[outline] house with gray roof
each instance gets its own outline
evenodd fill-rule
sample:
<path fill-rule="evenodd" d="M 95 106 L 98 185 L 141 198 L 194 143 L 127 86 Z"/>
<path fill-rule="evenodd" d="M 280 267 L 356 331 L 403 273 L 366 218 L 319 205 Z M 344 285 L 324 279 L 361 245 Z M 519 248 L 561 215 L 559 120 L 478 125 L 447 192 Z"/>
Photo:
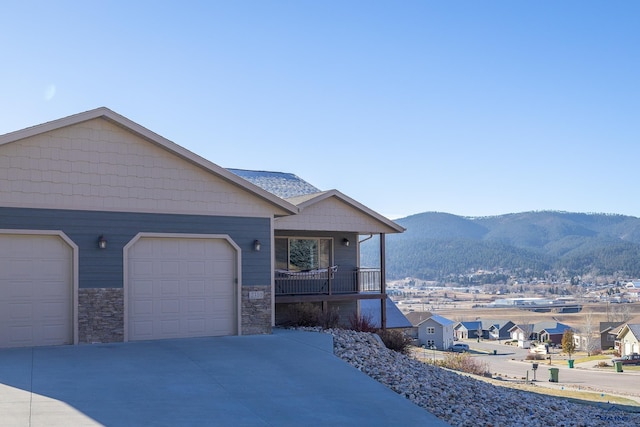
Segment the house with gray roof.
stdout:
<path fill-rule="evenodd" d="M 454 328 L 455 322 L 440 315 L 432 314 L 431 316 L 417 325 L 418 331 L 418 338 L 419 344 L 428 348 L 434 347 L 440 350 L 447 350 L 454 344 Z"/>
<path fill-rule="evenodd" d="M 619 347 L 621 356 L 633 354 L 640 354 L 640 324 L 636 323 L 626 323 L 620 331 L 617 336 L 617 341 L 620 343 Z"/>
<path fill-rule="evenodd" d="M 403 232 L 403 228 L 336 190 L 321 191 L 291 174 L 257 172 L 250 178 L 231 172 L 107 108 L 98 108 L 0 136 L 0 347 L 12 347 L 271 333 L 279 310 L 294 302 L 310 302 L 346 315 L 360 309 L 358 302 L 366 298 L 379 303 L 381 326 L 386 324 L 385 262 L 368 270 L 359 265 L 358 250 L 361 235 L 380 235 L 380 253 L 384 253 L 385 234 Z"/>

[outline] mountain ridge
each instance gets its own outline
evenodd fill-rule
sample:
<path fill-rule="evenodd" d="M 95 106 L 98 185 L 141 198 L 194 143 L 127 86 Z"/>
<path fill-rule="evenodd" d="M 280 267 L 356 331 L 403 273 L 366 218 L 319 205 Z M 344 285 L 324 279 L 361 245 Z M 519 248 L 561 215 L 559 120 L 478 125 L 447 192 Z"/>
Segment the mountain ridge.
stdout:
<path fill-rule="evenodd" d="M 413 277 L 429 280 L 443 280 L 480 270 L 497 271 L 521 277 L 600 277 L 605 276 L 640 277 L 640 218 L 621 214 L 583 213 L 560 211 L 531 211 L 509 214 L 478 217 L 469 217 L 440 212 L 425 212 L 394 220 L 407 229 L 403 234 L 386 235 L 387 275 L 389 279 Z M 374 244 L 368 244 L 362 248 L 363 266 L 375 257 Z"/>

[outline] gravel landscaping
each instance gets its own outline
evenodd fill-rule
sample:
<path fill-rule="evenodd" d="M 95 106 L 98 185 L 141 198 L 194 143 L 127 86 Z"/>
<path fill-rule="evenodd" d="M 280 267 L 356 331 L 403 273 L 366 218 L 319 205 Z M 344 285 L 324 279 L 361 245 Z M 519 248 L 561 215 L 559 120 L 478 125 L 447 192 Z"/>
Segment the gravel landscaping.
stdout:
<path fill-rule="evenodd" d="M 336 329 L 322 331 L 334 336 L 334 353 L 350 364 L 453 426 L 575 426 L 640 426 L 640 414 L 622 411 L 614 407 L 602 408 L 584 404 L 573 403 L 565 399 L 496 386 L 489 383 L 427 364 L 386 348 L 375 334 Z"/>

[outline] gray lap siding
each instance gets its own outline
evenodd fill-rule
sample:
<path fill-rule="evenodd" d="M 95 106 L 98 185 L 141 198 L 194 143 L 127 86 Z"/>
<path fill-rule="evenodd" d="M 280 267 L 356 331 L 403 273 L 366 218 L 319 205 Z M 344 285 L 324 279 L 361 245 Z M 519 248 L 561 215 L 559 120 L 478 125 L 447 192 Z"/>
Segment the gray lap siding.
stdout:
<path fill-rule="evenodd" d="M 139 232 L 228 235 L 241 249 L 242 293 L 237 297 L 241 299 L 241 327 L 244 334 L 271 333 L 271 219 L 265 218 L 113 212 L 14 208 L 0 207 L 0 229 L 25 230 L 61 230 L 78 246 L 78 281 L 77 342 L 83 343 L 100 342 L 116 342 L 124 340 L 124 303 L 123 282 L 124 276 L 123 249 Z M 98 238 L 102 234 L 107 240 L 107 249 L 98 249 Z M 259 290 L 263 298 L 249 299 L 249 291 Z M 253 243 L 257 238 L 262 244 L 259 252 L 253 250 Z"/>
<path fill-rule="evenodd" d="M 160 233 L 211 234 L 227 234 L 242 249 L 242 283 L 246 286 L 267 286 L 271 284 L 270 222 L 269 218 L 225 217 L 211 216 L 84 211 L 11 208 L 0 208 L 0 229 L 61 230 L 79 247 L 79 288 L 121 288 L 123 284 L 123 248 L 139 232 Z M 108 242 L 107 250 L 98 249 L 97 243 L 99 235 L 104 235 Z M 263 244 L 260 252 L 253 251 L 253 243 L 257 238 Z"/>

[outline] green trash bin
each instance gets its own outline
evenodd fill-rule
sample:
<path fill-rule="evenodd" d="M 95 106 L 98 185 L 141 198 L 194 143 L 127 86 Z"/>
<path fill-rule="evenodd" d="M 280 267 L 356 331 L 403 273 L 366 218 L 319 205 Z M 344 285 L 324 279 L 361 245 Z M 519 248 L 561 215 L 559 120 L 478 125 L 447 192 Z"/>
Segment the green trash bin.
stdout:
<path fill-rule="evenodd" d="M 568 367 L 570 368 L 574 368 L 574 360 L 570 359 L 568 361 Z"/>
<path fill-rule="evenodd" d="M 549 382 L 558 382 L 559 368 L 549 368 L 549 373 L 550 375 Z"/>
<path fill-rule="evenodd" d="M 623 366 L 622 362 L 615 362 L 616 373 L 617 372 L 623 372 Z"/>
<path fill-rule="evenodd" d="M 493 355 L 497 355 L 497 350 L 494 349 L 493 351 Z"/>

